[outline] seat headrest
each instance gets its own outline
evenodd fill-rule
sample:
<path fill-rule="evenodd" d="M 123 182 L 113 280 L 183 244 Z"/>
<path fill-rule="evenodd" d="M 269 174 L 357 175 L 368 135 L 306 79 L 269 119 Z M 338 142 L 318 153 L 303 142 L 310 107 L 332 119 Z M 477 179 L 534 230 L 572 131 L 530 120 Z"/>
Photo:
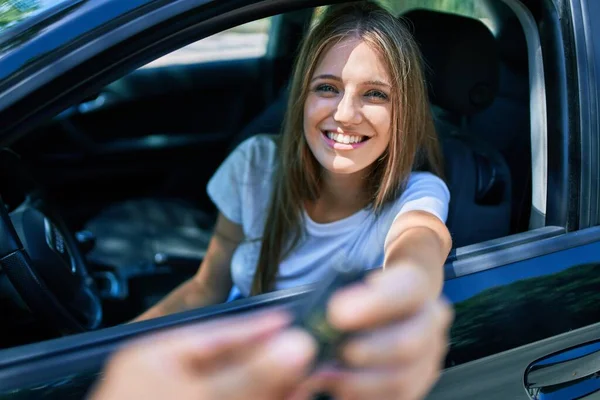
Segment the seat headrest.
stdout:
<path fill-rule="evenodd" d="M 463 115 L 470 115 L 485 109 L 493 102 L 498 90 L 500 60 L 498 46 L 494 37 L 487 27 L 479 20 L 451 14 L 419 9 L 411 11 L 401 16 L 413 34 L 421 49 L 426 64 L 425 68 L 428 81 L 431 101 L 441 108 Z"/>

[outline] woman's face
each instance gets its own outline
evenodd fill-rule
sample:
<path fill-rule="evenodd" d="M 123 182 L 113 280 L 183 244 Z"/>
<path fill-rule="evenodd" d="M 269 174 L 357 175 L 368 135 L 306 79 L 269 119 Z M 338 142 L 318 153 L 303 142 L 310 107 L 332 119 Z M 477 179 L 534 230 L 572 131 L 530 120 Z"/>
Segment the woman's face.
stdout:
<path fill-rule="evenodd" d="M 363 170 L 369 166 L 383 154 L 389 144 L 392 109 L 391 100 L 391 80 L 388 70 L 378 55 L 366 44 L 358 39 L 346 39 L 333 46 L 320 58 L 310 82 L 309 93 L 304 106 L 304 133 L 313 155 L 325 169 L 334 174 L 352 174 Z"/>

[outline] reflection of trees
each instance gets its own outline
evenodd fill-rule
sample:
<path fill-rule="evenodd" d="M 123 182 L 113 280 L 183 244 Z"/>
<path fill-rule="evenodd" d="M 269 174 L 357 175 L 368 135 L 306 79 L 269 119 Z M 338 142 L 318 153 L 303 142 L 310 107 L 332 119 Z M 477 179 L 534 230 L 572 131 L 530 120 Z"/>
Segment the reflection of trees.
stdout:
<path fill-rule="evenodd" d="M 465 362 L 523 345 L 600 321 L 600 267 L 597 263 L 574 267 L 558 273 L 543 277 L 521 280 L 506 286 L 489 289 L 468 300 L 455 304 L 456 318 L 451 332 L 452 344 L 448 359 L 455 363 Z"/>
<path fill-rule="evenodd" d="M 24 18 L 31 12 L 39 8 L 39 0 L 0 0 L 0 30 L 10 26 Z"/>

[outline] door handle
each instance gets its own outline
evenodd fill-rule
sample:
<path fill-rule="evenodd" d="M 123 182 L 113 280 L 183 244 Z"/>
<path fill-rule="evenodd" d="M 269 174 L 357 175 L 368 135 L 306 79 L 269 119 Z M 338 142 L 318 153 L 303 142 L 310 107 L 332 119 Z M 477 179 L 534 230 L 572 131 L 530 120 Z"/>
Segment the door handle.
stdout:
<path fill-rule="evenodd" d="M 567 349 L 542 358 L 531 363 L 527 368 L 525 374 L 525 387 L 531 399 L 536 400 L 543 400 L 600 399 L 600 340 Z"/>
<path fill-rule="evenodd" d="M 107 97 L 104 93 L 100 93 L 98 96 L 90 100 L 83 102 L 78 105 L 78 109 L 79 113 L 83 114 L 91 112 L 99 109 L 106 105 L 107 101 Z"/>

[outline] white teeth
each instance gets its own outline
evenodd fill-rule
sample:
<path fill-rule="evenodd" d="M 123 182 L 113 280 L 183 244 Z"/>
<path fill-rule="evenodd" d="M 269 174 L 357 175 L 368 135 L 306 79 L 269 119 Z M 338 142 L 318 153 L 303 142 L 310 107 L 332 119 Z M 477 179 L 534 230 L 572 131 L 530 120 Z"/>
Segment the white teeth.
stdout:
<path fill-rule="evenodd" d="M 328 131 L 326 136 L 330 139 L 335 141 L 339 143 L 346 144 L 358 143 L 364 140 L 364 136 L 358 136 L 335 133 Z"/>

